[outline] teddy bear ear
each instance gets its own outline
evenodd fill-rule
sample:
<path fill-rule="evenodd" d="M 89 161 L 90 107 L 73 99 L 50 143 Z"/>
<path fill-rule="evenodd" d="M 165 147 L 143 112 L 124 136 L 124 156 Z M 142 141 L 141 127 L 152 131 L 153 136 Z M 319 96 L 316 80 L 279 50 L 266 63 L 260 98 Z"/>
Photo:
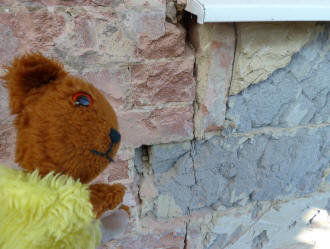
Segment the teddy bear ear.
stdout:
<path fill-rule="evenodd" d="M 21 112 L 24 106 L 23 103 L 25 98 L 28 96 L 32 89 L 41 87 L 44 85 L 54 82 L 59 79 L 65 77 L 67 74 L 61 64 L 53 59 L 49 59 L 45 57 L 40 53 L 30 53 L 20 57 L 16 57 L 11 65 L 4 67 L 7 71 L 6 73 L 2 78 L 5 82 L 5 86 L 8 88 L 10 101 L 10 107 L 13 114 Z"/>

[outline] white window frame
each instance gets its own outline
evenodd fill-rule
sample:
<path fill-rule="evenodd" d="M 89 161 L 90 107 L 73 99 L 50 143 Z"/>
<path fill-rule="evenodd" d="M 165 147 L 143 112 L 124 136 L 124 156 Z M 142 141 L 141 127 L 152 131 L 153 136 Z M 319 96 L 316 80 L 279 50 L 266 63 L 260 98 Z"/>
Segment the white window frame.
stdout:
<path fill-rule="evenodd" d="M 209 22 L 258 22 L 281 21 L 330 21 L 330 0 L 187 0 L 187 4 L 185 10 L 197 16 L 197 22 L 201 24 Z"/>

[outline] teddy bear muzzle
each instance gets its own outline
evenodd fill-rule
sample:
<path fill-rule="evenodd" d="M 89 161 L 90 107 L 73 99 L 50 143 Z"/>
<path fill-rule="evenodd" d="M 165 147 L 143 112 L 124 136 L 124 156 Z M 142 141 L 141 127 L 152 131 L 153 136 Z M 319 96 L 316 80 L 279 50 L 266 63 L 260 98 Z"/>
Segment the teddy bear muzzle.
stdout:
<path fill-rule="evenodd" d="M 121 136 L 119 132 L 113 128 L 110 129 L 110 134 L 109 134 L 111 142 L 110 143 L 109 149 L 104 153 L 100 152 L 96 150 L 91 150 L 92 153 L 98 156 L 104 157 L 110 161 L 108 162 L 113 162 L 113 160 L 110 155 L 111 152 L 114 145 L 120 142 L 121 138 Z"/>

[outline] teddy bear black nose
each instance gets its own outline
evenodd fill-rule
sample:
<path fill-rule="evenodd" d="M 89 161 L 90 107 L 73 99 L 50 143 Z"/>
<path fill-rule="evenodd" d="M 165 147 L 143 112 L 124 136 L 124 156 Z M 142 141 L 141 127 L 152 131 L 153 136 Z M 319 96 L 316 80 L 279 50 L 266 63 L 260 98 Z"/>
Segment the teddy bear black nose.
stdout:
<path fill-rule="evenodd" d="M 121 136 L 119 132 L 112 128 L 111 127 L 110 134 L 111 143 L 114 143 L 115 144 L 120 142 L 121 138 Z"/>

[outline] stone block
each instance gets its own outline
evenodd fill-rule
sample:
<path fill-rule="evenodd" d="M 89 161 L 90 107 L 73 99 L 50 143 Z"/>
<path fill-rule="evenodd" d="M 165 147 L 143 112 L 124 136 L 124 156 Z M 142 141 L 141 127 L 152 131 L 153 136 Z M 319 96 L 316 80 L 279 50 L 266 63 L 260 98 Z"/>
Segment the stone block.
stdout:
<path fill-rule="evenodd" d="M 149 150 L 149 163 L 150 163 L 153 170 L 153 173 L 157 174 L 166 172 L 171 168 L 172 168 L 179 158 L 190 151 L 191 146 L 190 142 L 183 142 L 185 143 L 164 144 L 151 146 Z"/>
<path fill-rule="evenodd" d="M 144 64 L 134 65 L 131 67 L 132 79 L 132 96 L 134 105 L 139 106 L 159 105 L 174 102 L 193 102 L 195 95 L 195 81 L 193 76 L 194 62 L 194 57 L 191 51 L 188 51 L 183 59 L 167 62 L 160 62 L 149 64 Z"/>
<path fill-rule="evenodd" d="M 50 49 L 54 44 L 54 40 L 64 33 L 65 27 L 65 21 L 62 15 L 54 12 L 51 12 L 44 8 L 39 7 L 33 8 L 16 7 L 18 8 L 7 7 L 9 8 L 0 8 L 0 24 L 4 26 L 2 28 L 5 35 L 2 39 L 12 39 L 2 46 L 6 46 L 6 50 L 2 49 L 2 53 L 7 53 L 4 57 L 10 56 L 5 62 L 12 58 L 12 56 L 20 52 L 44 50 Z M 10 49 L 14 50 L 16 51 L 11 51 Z"/>
<path fill-rule="evenodd" d="M 2 82 L 0 82 L 0 163 L 9 166 L 14 165 L 15 151 L 16 132 L 13 125 L 14 117 L 10 113 L 9 106 L 9 100 L 7 90 L 4 86 L 1 85 Z"/>
<path fill-rule="evenodd" d="M 15 156 L 15 150 L 16 132 L 12 126 L 11 124 L 7 125 L 3 124 L 0 124 L 0 163 L 1 165 L 10 166 L 14 166 Z"/>
<path fill-rule="evenodd" d="M 153 144 L 173 142 L 177 142 L 192 139 L 193 137 L 193 106 L 180 106 L 178 107 L 165 107 L 160 109 L 148 110 L 139 110 L 135 109 L 125 112 L 119 111 L 118 113 L 120 131 L 126 131 L 122 133 L 122 146 L 127 146 L 138 147 L 143 144 L 148 145 Z"/>
<path fill-rule="evenodd" d="M 120 180 L 124 180 L 129 178 L 129 174 L 128 173 L 129 169 L 128 165 L 128 161 L 116 161 L 112 163 L 108 166 L 109 175 L 108 176 L 108 182 L 116 181 Z"/>
<path fill-rule="evenodd" d="M 206 207 L 214 207 L 218 206 L 229 207 L 245 205 L 251 201 L 276 200 L 291 197 L 302 196 L 315 192 L 321 182 L 324 170 L 328 167 L 329 159 L 325 151 L 330 132 L 329 126 L 321 128 L 300 129 L 290 132 L 286 131 L 274 133 L 264 134 L 247 137 L 237 135 L 225 138 L 216 136 L 206 142 L 202 141 L 196 142 L 192 154 L 187 153 L 177 160 L 173 168 L 162 174 L 157 175 L 155 184 L 161 194 L 171 194 L 179 207 L 186 213 Z M 258 216 L 258 209 L 254 216 Z"/>
<path fill-rule="evenodd" d="M 195 136 L 198 138 L 203 138 L 205 133 L 219 131 L 223 127 L 223 123 L 225 119 L 226 104 L 228 91 L 231 79 L 232 67 L 235 48 L 235 31 L 233 26 L 228 24 L 205 24 L 201 25 L 195 24 L 191 26 L 190 37 L 196 50 L 196 64 L 197 86 L 195 121 Z"/>
<path fill-rule="evenodd" d="M 185 233 L 186 229 L 185 221 L 182 219 L 161 220 L 156 220 L 150 217 L 145 217 L 139 221 L 140 227 L 138 230 L 133 233 L 128 234 L 121 239 L 122 240 L 113 241 L 104 248 L 116 248 L 138 249 L 155 248 L 180 249 L 184 248 Z"/>
<path fill-rule="evenodd" d="M 182 26 L 173 24 L 166 22 L 165 25 L 165 34 L 160 37 L 156 39 L 150 39 L 149 34 L 141 35 L 137 43 L 136 53 L 138 57 L 148 59 L 152 59 L 169 58 L 181 56 L 184 54 L 185 46 L 185 34 L 186 34 L 185 30 Z"/>
<path fill-rule="evenodd" d="M 132 9 L 124 14 L 126 17 L 124 21 L 124 24 L 128 33 L 138 41 L 141 36 L 148 36 L 152 40 L 156 40 L 165 34 L 165 10 L 156 10 L 152 11 L 144 10 L 136 10 Z"/>
<path fill-rule="evenodd" d="M 108 183 L 116 181 L 124 181 L 129 179 L 129 161 L 125 161 L 121 160 L 116 157 L 113 162 L 108 165 L 105 169 L 98 177 L 93 180 L 93 182 L 99 182 Z"/>
<path fill-rule="evenodd" d="M 82 77 L 94 85 L 97 88 L 102 91 L 102 92 L 109 101 L 115 110 L 122 110 L 126 108 L 128 104 L 128 100 L 130 93 L 130 73 L 127 67 L 118 68 L 112 67 L 111 69 L 107 69 L 96 71 L 85 72 Z"/>
<path fill-rule="evenodd" d="M 126 4 L 128 8 L 135 8 L 133 7 L 142 8 L 148 8 L 154 10 L 161 10 L 165 11 L 166 5 L 166 0 L 129 0 L 125 1 L 125 6 Z"/>
<path fill-rule="evenodd" d="M 246 133 L 258 128 L 267 126 L 276 127 L 293 127 L 301 125 L 327 123 L 330 119 L 330 109 L 328 104 L 330 87 L 329 82 L 330 75 L 328 54 L 330 54 L 328 44 L 329 26 L 326 26 L 321 33 L 317 34 L 312 42 L 308 44 L 293 56 L 289 65 L 281 69 L 277 70 L 266 80 L 256 85 L 251 86 L 243 91 L 238 95 L 229 97 L 228 102 L 228 109 L 226 115 L 226 119 L 232 121 L 236 126 L 236 131 Z"/>
<path fill-rule="evenodd" d="M 96 69 L 96 64 L 98 69 L 102 68 L 107 70 L 109 63 L 120 62 L 126 62 L 134 55 L 135 43 L 134 39 L 128 32 L 125 22 L 127 20 L 126 11 L 121 11 L 115 12 L 111 9 L 107 8 L 85 8 L 78 6 L 68 8 L 59 7 L 55 8 L 56 12 L 62 14 L 66 19 L 66 32 L 60 38 L 55 41 L 55 45 L 53 51 L 66 62 L 66 64 L 74 69 L 78 66 L 70 64 L 84 64 L 79 66 Z"/>
<path fill-rule="evenodd" d="M 14 36 L 12 28 L 9 25 L 5 24 L 4 25 L 2 21 L 0 21 L 0 34 L 1 32 L 0 41 L 0 65 L 6 65 L 11 62 L 17 52 L 17 51 L 20 46 L 20 42 L 18 38 Z"/>
<path fill-rule="evenodd" d="M 313 32 L 315 25 L 313 22 L 305 23 L 241 23 L 237 24 L 237 46 L 235 58 L 235 63 L 233 73 L 233 78 L 230 90 L 230 95 L 236 95 L 251 84 L 256 84 L 268 78 L 275 70 L 287 66 L 291 60 L 292 55 L 300 50 L 309 40 Z"/>

